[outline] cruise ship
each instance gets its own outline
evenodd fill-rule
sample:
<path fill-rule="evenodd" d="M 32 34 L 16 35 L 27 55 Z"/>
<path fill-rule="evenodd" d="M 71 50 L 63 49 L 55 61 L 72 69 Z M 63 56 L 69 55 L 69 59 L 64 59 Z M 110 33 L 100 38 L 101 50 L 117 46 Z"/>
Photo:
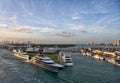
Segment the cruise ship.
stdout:
<path fill-rule="evenodd" d="M 71 57 L 62 52 L 59 52 L 58 57 L 59 61 L 65 66 L 73 66 L 73 62 Z"/>
<path fill-rule="evenodd" d="M 58 72 L 59 69 L 64 68 L 64 66 L 56 63 L 51 59 L 48 57 L 42 54 L 40 54 L 36 56 L 31 58 L 31 60 L 29 62 L 38 66 L 46 70 L 54 72 Z"/>

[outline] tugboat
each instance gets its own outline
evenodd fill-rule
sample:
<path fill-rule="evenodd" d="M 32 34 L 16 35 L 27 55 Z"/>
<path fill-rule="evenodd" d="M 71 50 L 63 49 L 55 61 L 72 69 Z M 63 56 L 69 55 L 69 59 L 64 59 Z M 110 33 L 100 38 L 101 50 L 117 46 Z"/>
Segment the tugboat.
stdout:
<path fill-rule="evenodd" d="M 58 72 L 59 69 L 64 68 L 64 66 L 56 63 L 48 57 L 42 54 L 40 54 L 36 56 L 31 58 L 31 60 L 29 62 L 38 66 L 46 70 L 54 72 Z"/>

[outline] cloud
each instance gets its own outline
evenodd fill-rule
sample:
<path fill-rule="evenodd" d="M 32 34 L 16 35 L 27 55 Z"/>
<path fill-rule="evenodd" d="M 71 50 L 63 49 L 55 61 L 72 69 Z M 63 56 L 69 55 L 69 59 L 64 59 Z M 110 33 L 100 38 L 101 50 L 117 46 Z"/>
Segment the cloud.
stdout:
<path fill-rule="evenodd" d="M 88 10 L 88 13 L 97 14 L 104 14 L 110 12 L 108 11 L 109 9 L 108 10 L 109 6 L 108 8 L 109 4 L 108 3 L 110 2 L 106 1 L 100 1 L 99 0 L 99 4 L 95 4 L 98 3 L 98 1 L 97 0 L 93 0 L 92 2 L 91 0 L 90 7 Z M 107 4 L 107 5 L 106 6 L 106 4 Z"/>
<path fill-rule="evenodd" d="M 7 19 L 10 21 L 15 21 L 16 19 L 16 17 L 11 17 Z"/>
<path fill-rule="evenodd" d="M 31 16 L 33 13 L 29 10 L 31 10 L 31 5 L 32 7 L 31 2 L 31 1 L 28 2 L 30 3 L 26 5 L 25 2 L 21 1 L 17 2 L 19 1 L 15 2 L 21 7 L 18 9 L 22 11 L 20 11 L 23 15 L 24 16 Z"/>
<path fill-rule="evenodd" d="M 70 24 L 69 29 L 74 30 L 81 30 L 85 27 L 84 26 L 80 25 L 71 25 Z"/>
<path fill-rule="evenodd" d="M 102 18 L 101 18 L 92 25 L 93 27 L 96 26 L 105 27 L 111 23 L 113 23 L 118 20 L 120 19 L 120 17 L 116 15 L 117 16 L 113 16 L 109 15 L 111 16 L 106 16 Z"/>
<path fill-rule="evenodd" d="M 107 24 L 109 24 L 115 21 L 120 20 L 120 19 L 119 15 L 118 17 L 110 18 L 112 19 L 107 20 Z"/>
<path fill-rule="evenodd" d="M 0 27 L 7 27 L 9 25 L 5 24 L 0 24 Z"/>
<path fill-rule="evenodd" d="M 6 18 L 1 18 L 0 20 L 5 21 L 12 21 L 12 22 L 16 20 L 17 18 L 14 16 Z"/>
<path fill-rule="evenodd" d="M 44 27 L 43 29 L 42 27 L 40 32 L 55 32 L 57 30 L 53 28 Z"/>
<path fill-rule="evenodd" d="M 81 10 L 80 13 L 81 14 L 87 14 L 89 13 L 85 10 Z"/>
<path fill-rule="evenodd" d="M 84 33 L 88 33 L 89 32 L 83 30 L 80 32 Z"/>
<path fill-rule="evenodd" d="M 70 32 L 61 32 L 63 33 L 55 34 L 59 36 L 68 38 L 74 36 L 74 34 Z"/>
<path fill-rule="evenodd" d="M 103 1 L 91 0 L 90 1 L 88 4 L 90 5 L 87 5 L 87 9 L 85 6 L 85 9 L 81 9 L 80 12 L 82 14 L 106 14 L 110 12 L 112 11 L 108 9 L 111 8 L 111 2 L 113 5 L 113 2 L 108 1 L 110 0 L 106 1 L 108 0 Z M 109 3 L 109 4 L 108 5 L 108 3 Z"/>
<path fill-rule="evenodd" d="M 29 23 L 31 23 L 35 25 L 46 26 L 46 25 L 50 27 L 58 27 L 57 22 L 58 21 L 52 20 L 51 20 L 44 18 L 40 16 L 34 16 L 34 20 L 30 18 L 25 19 L 24 17 L 23 20 Z"/>
<path fill-rule="evenodd" d="M 12 32 L 16 32 L 27 31 L 31 29 L 28 27 L 20 27 L 13 30 L 9 30 Z"/>
<path fill-rule="evenodd" d="M 76 11 L 71 15 L 72 20 L 78 20 L 83 18 L 83 17 L 80 12 Z"/>
<path fill-rule="evenodd" d="M 58 32 L 58 30 L 54 28 L 48 27 L 38 27 L 26 26 L 22 26 L 18 28 L 13 27 L 15 28 L 14 29 L 12 28 L 6 31 L 15 32 L 22 32 L 23 31 L 27 33 L 41 33 L 39 32 L 44 33 L 50 33 L 54 32 L 54 33 Z"/>
<path fill-rule="evenodd" d="M 51 32 L 49 33 L 54 32 L 58 32 L 58 30 L 54 28 L 48 27 L 31 27 L 32 32 L 38 32 L 47 33 Z"/>
<path fill-rule="evenodd" d="M 72 20 L 78 20 L 82 18 L 83 17 L 78 16 L 74 16 L 73 15 Z"/>

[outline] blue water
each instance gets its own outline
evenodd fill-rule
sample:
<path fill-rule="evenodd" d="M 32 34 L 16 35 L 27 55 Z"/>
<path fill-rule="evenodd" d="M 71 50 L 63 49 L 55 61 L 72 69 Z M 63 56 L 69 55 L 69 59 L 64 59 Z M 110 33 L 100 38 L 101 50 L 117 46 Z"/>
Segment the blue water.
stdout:
<path fill-rule="evenodd" d="M 0 50 L 0 83 L 120 83 L 120 67 L 107 63 L 103 61 L 99 61 L 92 59 L 94 58 L 82 56 L 80 53 L 69 53 L 73 59 L 74 65 L 73 67 L 69 67 L 65 69 L 61 70 L 57 73 L 54 73 L 46 71 L 36 66 L 18 59 L 15 57 L 9 52 L 5 50 L 1 49 Z"/>

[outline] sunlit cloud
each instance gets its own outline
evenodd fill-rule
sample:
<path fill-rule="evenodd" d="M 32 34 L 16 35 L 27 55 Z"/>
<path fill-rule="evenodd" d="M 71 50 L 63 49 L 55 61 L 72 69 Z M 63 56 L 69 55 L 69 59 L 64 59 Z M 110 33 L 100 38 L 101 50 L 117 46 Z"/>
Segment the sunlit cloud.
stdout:
<path fill-rule="evenodd" d="M 0 24 L 0 28 L 3 27 L 7 27 L 9 25 L 5 24 Z"/>
<path fill-rule="evenodd" d="M 7 18 L 9 19 L 7 20 L 14 21 L 18 18 L 14 17 L 10 17 L 11 18 Z"/>
<path fill-rule="evenodd" d="M 28 27 L 21 27 L 17 28 L 9 31 L 14 32 L 16 32 L 27 31 L 31 29 Z"/>
<path fill-rule="evenodd" d="M 14 16 L 6 18 L 5 17 L 0 19 L 0 20 L 5 21 L 11 21 L 12 22 L 17 20 L 18 19 Z"/>

